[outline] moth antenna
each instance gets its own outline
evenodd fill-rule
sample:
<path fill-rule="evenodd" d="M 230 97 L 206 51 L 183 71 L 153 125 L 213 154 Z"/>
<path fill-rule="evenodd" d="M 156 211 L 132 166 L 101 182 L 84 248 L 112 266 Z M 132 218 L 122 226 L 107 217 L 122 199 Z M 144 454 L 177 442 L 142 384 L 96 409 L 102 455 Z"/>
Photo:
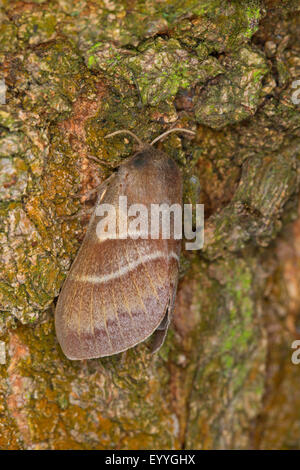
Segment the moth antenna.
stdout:
<path fill-rule="evenodd" d="M 191 131 L 187 129 L 181 128 L 174 128 L 165 132 L 153 140 L 150 144 L 151 145 L 155 144 L 157 142 L 167 135 L 173 132 L 184 132 L 193 135 L 197 134 L 193 131 Z"/>
<path fill-rule="evenodd" d="M 144 147 L 145 145 L 134 133 L 129 130 L 125 129 L 121 130 L 119 130 L 109 134 L 104 137 L 107 138 L 112 137 L 114 136 L 121 133 L 126 133 L 130 135 L 139 143 L 140 147 Z"/>

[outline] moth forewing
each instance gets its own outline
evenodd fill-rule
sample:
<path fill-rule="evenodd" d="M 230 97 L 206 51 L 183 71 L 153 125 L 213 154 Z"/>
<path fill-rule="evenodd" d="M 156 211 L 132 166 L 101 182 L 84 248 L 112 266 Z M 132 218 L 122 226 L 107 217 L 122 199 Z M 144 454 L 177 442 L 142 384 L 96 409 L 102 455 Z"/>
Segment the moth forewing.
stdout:
<path fill-rule="evenodd" d="M 126 196 L 129 204 L 144 204 L 150 210 L 152 204 L 182 204 L 182 184 L 181 175 L 177 166 L 167 155 L 149 146 L 146 146 L 121 166 L 110 182 L 100 189 L 98 202 L 81 247 L 64 284 L 57 303 L 55 318 L 57 337 L 64 353 L 70 359 L 88 359 L 112 355 L 126 350 L 145 340 L 156 331 L 155 350 L 161 345 L 165 337 L 173 307 L 177 284 L 179 256 L 181 243 L 173 238 L 165 241 L 160 235 L 158 239 L 151 239 L 150 232 L 147 239 L 122 238 L 119 226 L 116 239 L 102 238 L 97 235 L 97 225 L 99 221 L 96 210 L 99 204 L 110 204 L 117 208 L 120 196 Z"/>

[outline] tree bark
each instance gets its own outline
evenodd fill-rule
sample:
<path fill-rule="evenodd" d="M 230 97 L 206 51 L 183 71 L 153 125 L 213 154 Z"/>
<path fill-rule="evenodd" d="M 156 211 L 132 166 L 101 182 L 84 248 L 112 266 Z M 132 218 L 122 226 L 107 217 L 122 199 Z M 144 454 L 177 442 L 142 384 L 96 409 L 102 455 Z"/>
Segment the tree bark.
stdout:
<path fill-rule="evenodd" d="M 300 449 L 300 365 L 292 364 L 292 343 L 300 336 L 300 220 L 299 197 L 300 113 L 299 6 L 297 1 L 254 0 L 201 2 L 192 0 L 163 2 L 43 0 L 21 1 L 2 0 L 0 16 L 0 163 L 1 167 L 0 386 L 0 449 Z M 173 126 L 196 130 L 196 138 L 172 134 L 158 145 L 177 161 L 184 175 L 184 202 L 205 204 L 205 243 L 202 251 L 182 251 L 181 274 L 172 324 L 162 350 L 151 356 L 145 343 L 114 357 L 84 361 L 68 361 L 56 341 L 53 318 L 56 298 L 84 235 L 87 219 L 75 215 L 93 205 L 87 193 L 112 173 L 112 167 L 133 153 L 136 144 L 122 135 L 106 141 L 104 135 L 119 129 L 131 129 L 146 143 Z M 89 158 L 90 154 L 101 160 L 100 164 Z"/>

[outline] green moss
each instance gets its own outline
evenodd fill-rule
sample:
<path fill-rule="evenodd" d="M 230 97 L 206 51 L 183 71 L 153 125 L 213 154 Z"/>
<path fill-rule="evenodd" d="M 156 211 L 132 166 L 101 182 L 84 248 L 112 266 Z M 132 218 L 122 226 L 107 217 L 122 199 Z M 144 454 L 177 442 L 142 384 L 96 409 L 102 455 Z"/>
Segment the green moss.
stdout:
<path fill-rule="evenodd" d="M 127 51 L 99 42 L 88 51 L 94 53 L 87 58 L 88 67 L 104 71 L 110 76 L 113 83 L 118 89 L 121 95 L 124 88 L 124 80 L 137 86 L 143 104 L 156 105 L 175 96 L 179 88 L 186 88 L 198 82 L 202 83 L 209 79 L 222 73 L 222 67 L 213 57 L 202 62 L 194 55 L 183 49 L 178 41 L 173 39 L 167 40 L 159 38 L 153 41 L 148 41 L 139 48 L 139 54 Z"/>
<path fill-rule="evenodd" d="M 9 52 L 14 52 L 17 48 L 17 30 L 16 26 L 12 23 L 8 21 L 4 22 L 1 22 L 0 27 L 0 54 L 6 53 Z"/>

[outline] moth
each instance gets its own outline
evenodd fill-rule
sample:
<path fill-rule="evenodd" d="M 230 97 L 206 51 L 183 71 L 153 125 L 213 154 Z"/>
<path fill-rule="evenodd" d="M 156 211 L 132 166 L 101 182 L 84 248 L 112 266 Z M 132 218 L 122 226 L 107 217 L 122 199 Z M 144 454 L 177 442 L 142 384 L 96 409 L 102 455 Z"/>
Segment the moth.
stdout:
<path fill-rule="evenodd" d="M 176 131 L 195 133 L 184 129 L 176 128 L 164 133 L 149 144 L 145 144 L 130 131 L 120 130 L 106 136 L 107 138 L 122 132 L 127 132 L 136 139 L 139 145 L 138 151 L 119 166 L 118 170 L 101 185 L 94 211 L 89 223 L 85 237 L 59 295 L 55 315 L 55 327 L 58 341 L 65 355 L 72 360 L 80 360 L 96 358 L 117 354 L 135 346 L 151 336 L 151 351 L 156 352 L 164 342 L 173 310 L 177 287 L 181 241 L 175 238 L 171 230 L 169 239 L 164 239 L 160 232 L 157 239 L 147 238 L 137 238 L 132 234 L 124 239 L 119 226 L 115 238 L 98 237 L 97 227 L 100 217 L 96 214 L 100 204 L 110 204 L 119 211 L 119 196 L 126 196 L 128 206 L 132 204 L 141 204 L 150 209 L 151 204 L 182 204 L 182 177 L 176 162 L 165 153 L 153 147 L 154 143 L 171 132 Z"/>

